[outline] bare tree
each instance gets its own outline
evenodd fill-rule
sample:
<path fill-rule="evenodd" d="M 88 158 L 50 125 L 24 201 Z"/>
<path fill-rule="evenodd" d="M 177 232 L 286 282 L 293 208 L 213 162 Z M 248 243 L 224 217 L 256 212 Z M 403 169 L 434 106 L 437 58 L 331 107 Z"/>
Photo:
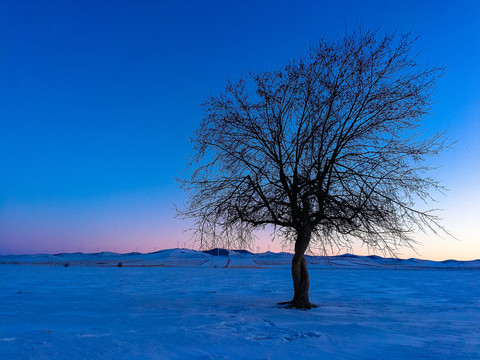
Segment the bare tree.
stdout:
<path fill-rule="evenodd" d="M 443 133 L 425 136 L 419 132 L 421 120 L 429 110 L 436 79 L 445 71 L 443 67 L 420 67 L 413 52 L 414 39 L 409 35 L 388 34 L 380 37 L 378 32 L 357 31 L 337 41 L 320 40 L 306 55 L 278 70 L 252 73 L 228 84 L 221 95 L 209 97 L 203 105 L 205 117 L 194 138 L 195 155 L 190 165 L 190 174 L 181 183 L 190 195 L 186 208 L 180 211 L 181 216 L 195 219 L 195 233 L 203 247 L 219 244 L 227 246 L 252 243 L 254 231 L 270 225 L 288 241 L 294 242 L 295 252 L 292 261 L 294 297 L 287 305 L 298 308 L 312 308 L 309 298 L 309 278 L 304 254 L 310 245 L 315 244 L 323 249 L 346 247 L 358 239 L 372 248 L 394 254 L 398 246 L 411 246 L 415 244 L 412 234 L 419 229 L 438 228 L 437 216 L 432 212 L 418 209 L 418 202 L 429 200 L 431 190 L 441 190 L 440 184 L 425 175 L 430 166 L 424 164 L 425 158 L 438 153 L 445 146 Z"/>

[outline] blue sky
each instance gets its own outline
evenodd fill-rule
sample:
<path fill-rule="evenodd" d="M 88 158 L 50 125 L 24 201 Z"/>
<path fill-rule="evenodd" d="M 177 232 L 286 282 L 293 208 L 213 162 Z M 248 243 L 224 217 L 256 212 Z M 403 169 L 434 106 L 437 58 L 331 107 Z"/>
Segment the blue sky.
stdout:
<path fill-rule="evenodd" d="M 321 36 L 339 37 L 359 24 L 368 29 L 381 27 L 386 31 L 412 32 L 420 37 L 417 44 L 423 64 L 446 64 L 450 69 L 439 83 L 431 116 L 424 120 L 428 130 L 450 128 L 450 138 L 459 142 L 433 162 L 440 167 L 433 175 L 451 190 L 444 196 L 437 196 L 444 223 L 459 240 L 419 234 L 419 255 L 405 250 L 402 255 L 439 259 L 449 258 L 466 259 L 480 258 L 480 236 L 478 228 L 480 194 L 480 85 L 480 2 L 398 1 L 176 1 L 10 1 L 0 0 L 0 254 L 72 251 L 152 251 L 184 244 L 190 237 L 183 232 L 190 224 L 174 219 L 173 203 L 181 205 L 185 197 L 174 181 L 184 171 L 186 158 L 191 152 L 190 137 L 201 121 L 202 113 L 199 105 L 209 94 L 221 91 L 227 81 L 251 70 L 271 69 L 302 53 Z M 264 240 L 258 244 L 262 250 L 278 248 Z M 359 254 L 366 251 L 362 248 L 354 248 Z"/>

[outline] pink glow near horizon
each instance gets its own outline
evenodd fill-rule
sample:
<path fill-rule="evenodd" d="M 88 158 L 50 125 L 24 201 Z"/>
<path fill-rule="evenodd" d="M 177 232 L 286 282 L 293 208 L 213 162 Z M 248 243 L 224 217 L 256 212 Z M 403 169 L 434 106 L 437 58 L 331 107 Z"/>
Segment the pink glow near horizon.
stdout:
<path fill-rule="evenodd" d="M 199 244 L 190 240 L 190 235 L 185 233 L 182 227 L 178 226 L 167 227 L 161 222 L 154 224 L 139 224 L 133 227 L 128 222 L 116 228 L 78 229 L 73 236 L 71 229 L 64 227 L 63 229 L 41 228 L 30 224 L 30 228 L 18 229 L 3 229 L 3 236 L 9 239 L 8 243 L 0 243 L 0 254 L 22 254 L 76 252 L 92 253 L 106 251 L 121 253 L 136 252 L 147 253 L 170 248 L 185 248 L 199 250 Z M 475 253 L 471 248 L 475 241 L 459 241 L 454 239 L 437 237 L 433 235 L 418 236 L 420 243 L 417 247 L 417 253 L 410 249 L 400 249 L 398 257 L 405 258 L 413 257 L 434 260 L 445 260 L 453 258 L 459 260 L 476 260 Z M 283 251 L 292 252 L 292 248 L 282 248 L 279 238 L 273 243 L 266 234 L 261 234 L 253 247 L 248 250 L 255 252 L 263 252 L 267 251 L 278 252 Z M 328 254 L 335 255 L 348 252 L 360 255 L 376 254 L 382 256 L 390 255 L 369 251 L 366 247 L 356 243 L 352 249 L 341 249 Z M 315 254 L 320 254 L 319 249 L 312 247 L 311 252 Z M 463 235 L 471 235 L 468 229 Z"/>
<path fill-rule="evenodd" d="M 153 196 L 149 194 L 135 194 L 114 198 L 99 199 L 89 202 L 54 204 L 38 206 L 34 204 L 10 204 L 1 215 L 0 228 L 0 254 L 16 254 L 109 251 L 123 253 L 135 251 L 146 253 L 168 248 L 182 248 L 199 249 L 199 244 L 192 241 L 190 234 L 183 231 L 191 226 L 190 222 L 177 220 L 173 208 L 168 201 L 158 201 L 163 196 Z M 476 222 L 476 204 L 480 203 L 480 193 L 475 193 L 465 196 L 465 192 L 457 190 L 438 207 L 448 209 L 440 214 L 446 219 L 445 225 L 458 240 L 447 236 L 438 237 L 433 234 L 418 234 L 417 239 L 422 243 L 417 246 L 417 253 L 410 249 L 399 249 L 399 257 L 403 258 L 414 257 L 435 260 L 455 259 L 460 260 L 472 260 L 480 258 Z M 292 252 L 292 248 L 282 248 L 280 241 L 270 242 L 269 232 L 260 233 L 257 243 L 250 250 L 256 252 L 264 252 L 269 250 L 274 252 L 287 251 Z M 373 254 L 366 247 L 356 243 L 352 249 L 341 249 L 329 255 L 348 252 L 363 255 Z M 320 254 L 319 249 L 311 248 L 314 254 Z M 386 254 L 376 253 L 382 257 Z"/>

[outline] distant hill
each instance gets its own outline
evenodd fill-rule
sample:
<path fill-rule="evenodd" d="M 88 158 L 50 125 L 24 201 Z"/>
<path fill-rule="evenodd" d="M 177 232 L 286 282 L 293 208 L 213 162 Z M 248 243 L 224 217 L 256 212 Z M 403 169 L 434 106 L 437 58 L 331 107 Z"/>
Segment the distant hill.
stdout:
<path fill-rule="evenodd" d="M 88 253 L 61 253 L 52 255 L 48 254 L 24 255 L 8 255 L 0 256 L 0 264 L 57 266 L 120 267 L 193 267 L 236 268 L 253 268 L 290 267 L 292 254 L 283 252 L 279 253 L 268 252 L 262 253 L 253 253 L 246 250 L 231 250 L 216 248 L 205 251 L 200 251 L 185 249 L 169 249 L 145 254 L 136 252 L 121 254 L 110 252 Z M 466 261 L 449 260 L 443 261 L 432 261 L 412 258 L 408 259 L 384 258 L 376 255 L 362 256 L 347 253 L 342 255 L 328 257 L 307 255 L 306 259 L 310 268 L 390 269 L 421 269 L 480 270 L 480 260 Z"/>

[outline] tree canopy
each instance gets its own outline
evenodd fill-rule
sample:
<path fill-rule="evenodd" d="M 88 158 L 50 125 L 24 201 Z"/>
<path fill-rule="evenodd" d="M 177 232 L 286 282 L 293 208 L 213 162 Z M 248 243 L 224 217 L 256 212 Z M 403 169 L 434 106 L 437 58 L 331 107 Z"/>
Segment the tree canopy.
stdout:
<path fill-rule="evenodd" d="M 413 234 L 419 229 L 439 227 L 435 212 L 419 208 L 418 203 L 429 199 L 432 191 L 442 190 L 440 184 L 428 176 L 429 165 L 424 161 L 445 147 L 444 133 L 424 135 L 421 128 L 422 120 L 430 108 L 437 78 L 446 70 L 440 66 L 421 67 L 417 62 L 413 49 L 415 41 L 410 34 L 388 34 L 380 36 L 378 31 L 358 31 L 333 41 L 322 39 L 305 54 L 277 70 L 254 72 L 229 82 L 222 94 L 210 96 L 203 105 L 205 116 L 194 138 L 195 154 L 190 165 L 190 175 L 181 182 L 190 195 L 186 208 L 180 212 L 182 216 L 195 219 L 196 236 L 207 248 L 211 243 L 229 245 L 251 243 L 253 231 L 271 224 L 284 240 L 294 242 L 300 263 L 309 244 L 314 243 L 325 249 L 350 246 L 353 241 L 361 241 L 370 247 L 394 254 L 398 246 L 413 246 Z"/>

